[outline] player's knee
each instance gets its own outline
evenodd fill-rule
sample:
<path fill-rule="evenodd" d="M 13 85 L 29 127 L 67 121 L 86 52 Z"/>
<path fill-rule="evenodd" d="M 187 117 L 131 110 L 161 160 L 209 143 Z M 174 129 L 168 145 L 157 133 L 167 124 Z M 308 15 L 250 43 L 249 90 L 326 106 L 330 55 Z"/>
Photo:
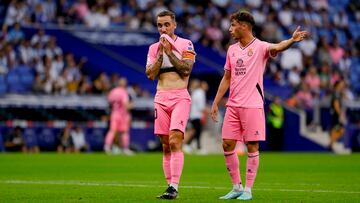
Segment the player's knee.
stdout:
<path fill-rule="evenodd" d="M 170 149 L 172 152 L 176 151 L 180 151 L 181 149 L 181 142 L 180 142 L 177 140 L 170 140 L 169 147 L 170 145 Z"/>
<path fill-rule="evenodd" d="M 222 146 L 223 146 L 223 150 L 226 151 L 233 151 L 235 148 L 235 144 L 233 142 L 229 141 L 223 141 Z"/>
<path fill-rule="evenodd" d="M 248 143 L 247 144 L 248 152 L 255 152 L 259 151 L 259 146 L 258 142 L 250 142 Z"/>
<path fill-rule="evenodd" d="M 169 142 L 170 150 L 173 152 L 182 150 L 181 149 L 181 147 L 183 138 L 183 134 L 182 132 L 177 130 L 174 130 L 170 132 Z"/>
<path fill-rule="evenodd" d="M 162 145 L 163 149 L 163 153 L 166 154 L 170 153 L 171 152 L 170 147 L 168 144 L 164 144 Z"/>

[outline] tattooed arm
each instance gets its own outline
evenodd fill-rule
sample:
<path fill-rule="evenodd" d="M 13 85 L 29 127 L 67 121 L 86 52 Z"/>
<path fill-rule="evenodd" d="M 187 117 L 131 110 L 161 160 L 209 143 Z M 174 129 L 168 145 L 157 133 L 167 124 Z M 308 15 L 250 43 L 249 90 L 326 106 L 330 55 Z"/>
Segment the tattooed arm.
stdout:
<path fill-rule="evenodd" d="M 163 48 L 161 44 L 160 45 L 157 57 L 155 63 L 147 65 L 146 69 L 146 73 L 147 77 L 151 80 L 155 80 L 159 73 L 163 60 Z"/>
<path fill-rule="evenodd" d="M 173 52 L 172 52 L 168 54 L 167 54 L 171 63 L 173 64 L 177 71 L 180 75 L 181 77 L 185 77 L 189 76 L 192 70 L 193 65 L 194 63 L 193 61 L 188 59 L 182 60 L 177 58 Z"/>

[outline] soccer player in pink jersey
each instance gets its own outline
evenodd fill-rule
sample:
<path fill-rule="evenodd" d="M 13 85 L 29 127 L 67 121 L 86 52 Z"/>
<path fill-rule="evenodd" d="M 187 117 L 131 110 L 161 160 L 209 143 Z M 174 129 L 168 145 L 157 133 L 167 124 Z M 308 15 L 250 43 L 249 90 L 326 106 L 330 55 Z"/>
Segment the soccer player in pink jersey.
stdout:
<path fill-rule="evenodd" d="M 237 42 L 229 47 L 226 58 L 226 62 L 224 67 L 225 71 L 212 106 L 211 115 L 213 120 L 217 122 L 218 106 L 219 102 L 230 87 L 230 93 L 228 101 L 222 129 L 223 148 L 226 165 L 233 184 L 233 189 L 227 194 L 219 199 L 231 199 L 248 200 L 252 199 L 252 195 L 251 190 L 253 186 L 259 164 L 259 141 L 265 141 L 265 126 L 264 103 L 263 76 L 267 61 L 270 56 L 275 57 L 278 53 L 288 49 L 291 45 L 304 39 L 307 35 L 307 31 L 300 31 L 300 26 L 295 30 L 291 38 L 276 44 L 272 44 L 258 39 L 253 35 L 252 29 L 255 24 L 254 18 L 249 12 L 243 11 L 239 11 L 231 15 L 231 24 L 229 30 L 231 35 Z M 245 142 L 248 150 L 248 156 L 246 164 L 246 186 L 243 188 L 240 175 L 238 156 L 234 149 L 237 141 Z"/>
<path fill-rule="evenodd" d="M 126 88 L 127 84 L 127 80 L 124 78 L 120 78 L 118 86 L 111 91 L 108 96 L 108 100 L 111 105 L 110 127 L 105 139 L 105 144 L 104 149 L 107 154 L 110 154 L 111 152 L 115 136 L 118 136 L 119 139 L 116 140 L 120 141 L 115 146 L 119 145 L 123 153 L 129 155 L 134 154 L 129 148 L 129 136 L 130 122 L 131 116 L 129 112 L 131 105 L 129 101 L 129 97 Z"/>
<path fill-rule="evenodd" d="M 154 132 L 160 139 L 163 149 L 163 170 L 168 186 L 167 190 L 157 198 L 168 199 L 175 199 L 178 194 L 178 185 L 182 172 L 184 161 L 184 156 L 182 150 L 182 145 L 185 130 L 189 116 L 191 103 L 191 99 L 187 89 L 189 78 L 195 59 L 195 54 L 192 42 L 174 34 L 176 26 L 175 15 L 172 11 L 162 11 L 157 16 L 157 27 L 161 36 L 159 42 L 150 45 L 147 57 L 146 74 L 149 79 L 153 80 L 158 79 L 157 92 L 154 99 L 155 117 L 155 127 Z"/>

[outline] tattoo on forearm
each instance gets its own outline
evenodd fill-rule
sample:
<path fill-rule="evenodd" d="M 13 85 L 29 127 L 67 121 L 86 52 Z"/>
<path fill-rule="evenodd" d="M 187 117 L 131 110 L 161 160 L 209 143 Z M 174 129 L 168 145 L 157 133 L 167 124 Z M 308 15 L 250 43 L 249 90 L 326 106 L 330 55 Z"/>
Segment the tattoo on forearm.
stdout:
<path fill-rule="evenodd" d="M 181 77 L 186 77 L 190 75 L 193 63 L 193 62 L 188 60 L 184 60 L 184 61 L 179 59 L 172 53 L 169 55 L 168 56 L 170 61 L 174 66 L 177 70 Z"/>
<path fill-rule="evenodd" d="M 163 60 L 163 55 L 159 55 L 157 58 L 157 59 L 154 64 L 151 65 L 149 69 L 148 68 L 146 72 L 148 77 L 153 80 L 158 76 Z"/>

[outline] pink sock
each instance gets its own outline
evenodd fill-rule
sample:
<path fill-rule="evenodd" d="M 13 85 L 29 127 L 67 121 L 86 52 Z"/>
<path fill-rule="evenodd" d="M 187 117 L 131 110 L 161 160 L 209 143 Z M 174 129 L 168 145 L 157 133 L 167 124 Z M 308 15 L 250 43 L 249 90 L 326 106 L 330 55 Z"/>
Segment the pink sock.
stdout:
<path fill-rule="evenodd" d="M 182 151 L 178 151 L 180 152 L 171 152 L 171 159 L 170 163 L 171 173 L 171 183 L 179 184 L 179 181 L 181 176 L 184 163 L 184 155 Z"/>
<path fill-rule="evenodd" d="M 105 146 L 110 147 L 111 147 L 112 144 L 115 136 L 115 131 L 111 130 L 109 130 L 106 136 L 105 141 Z"/>
<path fill-rule="evenodd" d="M 128 149 L 129 147 L 129 133 L 127 132 L 123 132 L 125 133 L 122 133 L 120 140 L 121 140 L 121 144 L 120 146 L 124 149 Z"/>
<path fill-rule="evenodd" d="M 163 154 L 163 168 L 164 174 L 168 185 L 169 184 L 171 183 L 171 170 L 170 166 L 171 158 L 171 154 L 169 153 L 165 153 L 167 154 Z"/>
<path fill-rule="evenodd" d="M 248 153 L 248 155 L 246 169 L 246 187 L 251 188 L 252 188 L 256 177 L 257 171 L 259 164 L 259 151 L 256 151 L 258 152 Z"/>
<path fill-rule="evenodd" d="M 224 155 L 227 169 L 231 178 L 233 184 L 241 184 L 240 174 L 239 169 L 239 162 L 238 157 L 236 151 L 232 151 L 228 152 L 224 152 Z"/>

